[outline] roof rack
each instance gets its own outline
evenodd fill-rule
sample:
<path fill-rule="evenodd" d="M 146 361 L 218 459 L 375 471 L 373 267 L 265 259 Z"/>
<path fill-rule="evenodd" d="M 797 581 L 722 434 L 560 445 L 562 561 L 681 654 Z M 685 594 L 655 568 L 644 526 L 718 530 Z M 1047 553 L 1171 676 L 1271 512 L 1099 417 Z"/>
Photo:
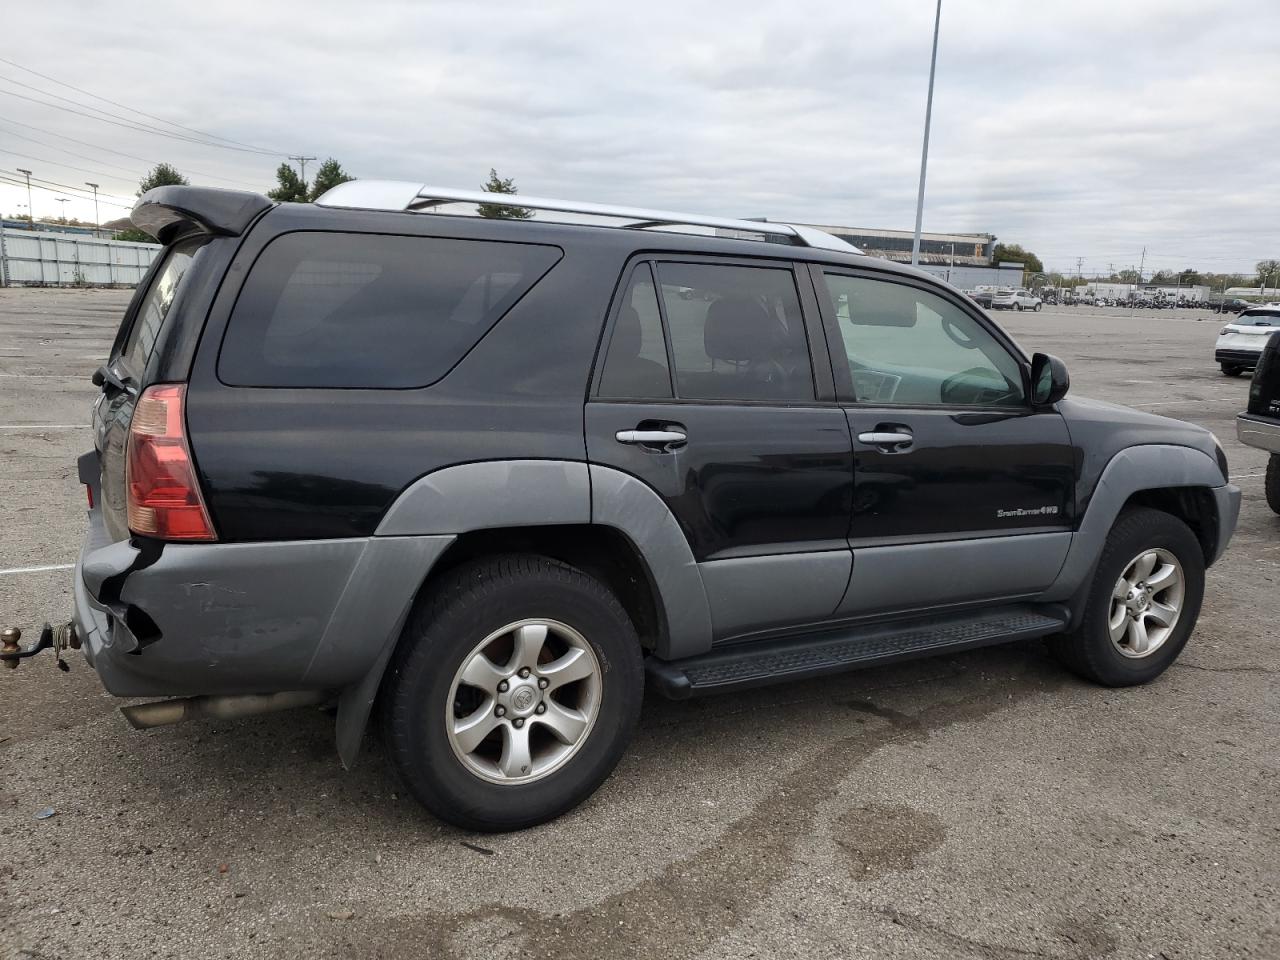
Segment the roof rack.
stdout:
<path fill-rule="evenodd" d="M 429 212 L 441 206 L 455 203 L 516 205 L 531 209 L 619 219 L 631 221 L 620 226 L 625 229 L 642 229 L 676 226 L 697 226 L 783 238 L 795 245 L 853 253 L 862 253 L 857 247 L 826 232 L 810 227 L 777 222 L 735 219 L 576 201 L 440 187 L 401 181 L 356 180 L 336 185 L 315 202 L 328 207 L 397 210 L 413 212 Z"/>

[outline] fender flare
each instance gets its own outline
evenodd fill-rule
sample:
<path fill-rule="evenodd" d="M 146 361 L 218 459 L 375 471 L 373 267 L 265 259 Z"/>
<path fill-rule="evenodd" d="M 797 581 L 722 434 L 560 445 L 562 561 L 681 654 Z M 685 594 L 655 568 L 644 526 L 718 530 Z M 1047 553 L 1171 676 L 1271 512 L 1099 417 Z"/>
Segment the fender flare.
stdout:
<path fill-rule="evenodd" d="M 1093 491 L 1078 529 L 1073 534 L 1066 558 L 1057 577 L 1041 599 L 1045 601 L 1065 601 L 1075 596 L 1091 577 L 1109 534 L 1125 503 L 1136 493 L 1146 490 L 1195 487 L 1216 490 L 1227 486 L 1215 458 L 1195 448 L 1175 445 L 1152 444 L 1126 448 L 1115 454 L 1104 469 Z M 1235 516 L 1218 518 L 1228 537 L 1234 526 Z"/>

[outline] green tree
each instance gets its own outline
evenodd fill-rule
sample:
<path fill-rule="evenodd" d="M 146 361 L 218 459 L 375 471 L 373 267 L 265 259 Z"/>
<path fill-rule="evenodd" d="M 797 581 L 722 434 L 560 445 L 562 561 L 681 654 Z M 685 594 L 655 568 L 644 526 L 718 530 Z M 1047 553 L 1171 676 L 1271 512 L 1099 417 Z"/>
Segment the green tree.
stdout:
<path fill-rule="evenodd" d="M 525 219 L 532 218 L 535 212 L 531 209 L 518 206 L 498 204 L 479 204 L 478 209 L 479 216 L 488 218 Z M 488 192 L 515 195 L 518 191 L 512 178 L 500 178 L 497 174 L 496 169 L 491 168 L 488 181 L 482 185 L 482 189 Z"/>
<path fill-rule="evenodd" d="M 1040 273 L 1044 272 L 1043 264 L 1039 257 L 1029 251 L 1025 250 L 1018 244 L 1009 244 L 997 243 L 993 249 L 992 262 L 996 264 L 1003 262 L 1018 262 L 1023 264 L 1025 270 L 1035 273 Z"/>
<path fill-rule="evenodd" d="M 130 242 L 153 243 L 157 242 L 155 238 L 143 231 L 135 227 L 131 227 L 118 232 L 115 237 L 116 240 Z"/>
<path fill-rule="evenodd" d="M 1260 287 L 1269 286 L 1275 286 L 1280 279 L 1280 261 L 1273 259 L 1260 260 L 1256 265 L 1257 277 L 1256 285 Z"/>
<path fill-rule="evenodd" d="M 188 179 L 180 174 L 178 170 L 168 163 L 159 163 L 139 182 L 138 197 L 156 187 L 170 185 L 189 185 Z"/>
<path fill-rule="evenodd" d="M 1201 273 L 1193 268 L 1184 268 L 1177 276 L 1177 282 L 1182 285 L 1197 285 L 1203 282 Z"/>
<path fill-rule="evenodd" d="M 314 179 L 309 192 L 309 199 L 313 202 L 330 189 L 342 183 L 357 179 L 346 173 L 339 162 L 332 158 L 328 158 L 319 168 Z"/>
<path fill-rule="evenodd" d="M 271 199 L 280 202 L 308 202 L 308 191 L 306 183 L 288 163 L 281 163 L 276 172 L 278 187 L 268 192 L 267 196 Z"/>
<path fill-rule="evenodd" d="M 1131 268 L 1120 270 L 1114 275 L 1116 282 L 1131 284 L 1135 284 L 1139 282 L 1139 275 L 1136 269 Z"/>

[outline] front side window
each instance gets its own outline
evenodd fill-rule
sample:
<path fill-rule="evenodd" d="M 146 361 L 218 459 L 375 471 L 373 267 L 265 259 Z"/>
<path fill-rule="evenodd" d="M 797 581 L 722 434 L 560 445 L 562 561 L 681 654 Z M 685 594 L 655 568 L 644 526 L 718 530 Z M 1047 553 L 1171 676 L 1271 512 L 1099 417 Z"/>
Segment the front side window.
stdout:
<path fill-rule="evenodd" d="M 257 259 L 236 301 L 219 358 L 218 377 L 230 386 L 396 388 L 425 386 L 441 378 L 562 256 L 558 248 L 540 245 L 387 235 L 299 232 L 284 235 L 271 242 Z"/>
<path fill-rule="evenodd" d="M 900 283 L 828 273 L 824 274 L 853 381 L 854 397 L 857 402 L 898 405 L 1019 406 L 1025 402 L 1021 365 L 1017 359 L 970 314 L 941 297 L 921 289 Z"/>
<path fill-rule="evenodd" d="M 657 264 L 658 281 L 675 364 L 676 392 L 681 399 L 728 400 L 767 402 L 812 401 L 815 395 L 807 342 L 794 276 L 790 269 L 674 262 Z"/>

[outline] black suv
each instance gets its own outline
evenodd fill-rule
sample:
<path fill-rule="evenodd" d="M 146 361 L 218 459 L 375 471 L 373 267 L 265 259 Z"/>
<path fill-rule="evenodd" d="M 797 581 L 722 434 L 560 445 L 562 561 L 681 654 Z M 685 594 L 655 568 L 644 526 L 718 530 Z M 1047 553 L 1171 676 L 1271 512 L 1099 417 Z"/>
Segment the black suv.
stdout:
<path fill-rule="evenodd" d="M 1237 436 L 1243 443 L 1267 451 L 1269 455 L 1265 476 L 1265 495 L 1268 506 L 1276 513 L 1280 515 L 1280 334 L 1270 337 L 1260 356 L 1252 379 L 1247 410 L 1237 418 Z"/>
<path fill-rule="evenodd" d="M 636 724 L 645 684 L 674 699 L 1038 636 L 1074 671 L 1108 686 L 1142 683 L 1162 673 L 1188 640 L 1201 606 L 1205 571 L 1231 538 L 1240 502 L 1216 438 L 1201 428 L 1108 404 L 1067 398 L 1067 370 L 1054 357 L 1028 357 L 985 313 L 952 287 L 805 227 L 520 198 L 544 217 L 521 221 L 440 213 L 495 196 L 365 180 L 337 187 L 314 205 L 274 204 L 259 195 L 185 187 L 159 187 L 140 198 L 132 220 L 167 245 L 128 310 L 105 366 L 93 418 L 96 450 L 79 461 L 90 500 L 88 539 L 75 573 L 75 617 L 52 642 L 81 645 L 111 694 L 182 698 L 124 707 L 136 727 L 336 700 L 338 753 L 350 764 L 375 706 L 392 761 L 414 794 L 439 817 L 473 829 L 514 829 L 549 819 L 583 801 L 615 767 Z"/>

